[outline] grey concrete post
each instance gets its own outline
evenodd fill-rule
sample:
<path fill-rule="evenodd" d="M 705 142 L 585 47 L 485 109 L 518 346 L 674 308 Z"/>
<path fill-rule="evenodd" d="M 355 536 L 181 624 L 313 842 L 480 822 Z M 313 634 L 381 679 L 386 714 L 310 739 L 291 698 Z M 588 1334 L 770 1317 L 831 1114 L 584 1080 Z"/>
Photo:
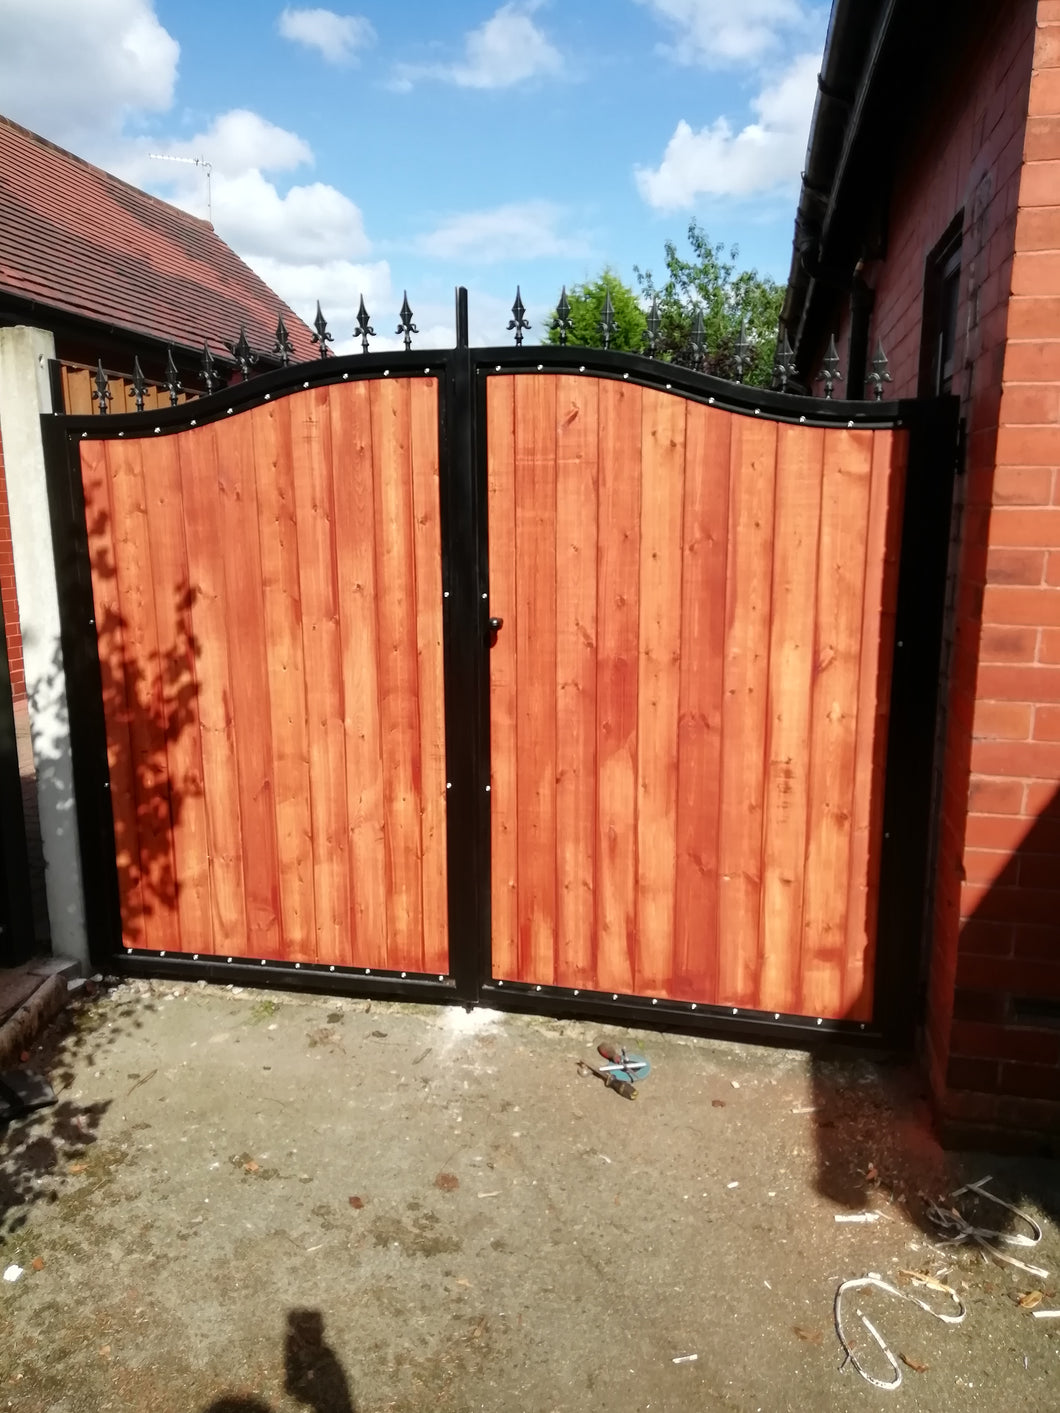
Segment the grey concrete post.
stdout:
<path fill-rule="evenodd" d="M 53 950 L 88 965 L 88 951 L 72 767 L 66 685 L 60 636 L 59 605 L 39 415 L 52 412 L 48 364 L 55 355 L 54 340 L 50 332 L 22 326 L 0 329 L 0 434 L 3 450 L 39 806 L 39 817 L 45 863 L 45 883 Z"/>

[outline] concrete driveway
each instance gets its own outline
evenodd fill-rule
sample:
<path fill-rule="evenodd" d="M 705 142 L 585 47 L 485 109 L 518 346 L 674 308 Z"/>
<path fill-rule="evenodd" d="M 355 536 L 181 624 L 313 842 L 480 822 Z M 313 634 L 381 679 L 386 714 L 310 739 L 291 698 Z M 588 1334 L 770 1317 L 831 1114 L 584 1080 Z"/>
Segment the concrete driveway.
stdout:
<path fill-rule="evenodd" d="M 626 1413 L 636 1410 L 1054 1410 L 1060 1402 L 1060 1323 L 1032 1312 L 1060 1305 L 1060 1175 L 1055 1164 L 941 1154 L 908 1074 L 864 1059 L 814 1060 L 801 1053 L 517 1016 L 138 981 L 109 987 L 65 1012 L 31 1057 L 60 1090 L 58 1105 L 11 1127 L 0 1143 L 1 1266 L 22 1268 L 18 1279 L 0 1282 L 0 1406 L 29 1413 L 378 1413 L 432 1409 Z M 1053 1274 L 1039 1279 L 960 1247 L 956 1255 L 935 1252 L 920 1193 L 937 1196 L 990 1171 L 996 1192 L 1033 1211 L 1046 1229 L 1041 1245 L 1010 1253 Z M 875 1290 L 851 1297 L 846 1318 L 864 1358 L 883 1379 L 890 1371 L 853 1313 L 859 1304 L 903 1363 L 904 1385 L 892 1394 L 874 1389 L 842 1362 L 831 1313 L 838 1280 L 874 1271 L 913 1291 L 902 1271 L 946 1272 L 969 1312 L 956 1327 Z M 649 1056 L 654 1069 L 632 1104 L 575 1069 L 603 1036 L 626 1039 Z M 881 1214 L 873 1223 L 835 1221 L 867 1209 Z"/>

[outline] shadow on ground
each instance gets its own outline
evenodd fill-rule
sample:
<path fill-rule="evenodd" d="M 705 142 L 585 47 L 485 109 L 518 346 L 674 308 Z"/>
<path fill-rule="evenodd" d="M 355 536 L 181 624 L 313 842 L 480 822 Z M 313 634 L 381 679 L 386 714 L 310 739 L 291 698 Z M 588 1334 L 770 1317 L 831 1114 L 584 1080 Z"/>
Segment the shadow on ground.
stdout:
<path fill-rule="evenodd" d="M 284 1391 L 314 1413 L 358 1413 L 347 1378 L 340 1361 L 325 1339 L 323 1317 L 318 1310 L 296 1309 L 288 1312 L 284 1352 L 285 1374 Z M 211 1403 L 202 1413 L 273 1413 L 272 1406 L 253 1396 L 228 1394 Z"/>

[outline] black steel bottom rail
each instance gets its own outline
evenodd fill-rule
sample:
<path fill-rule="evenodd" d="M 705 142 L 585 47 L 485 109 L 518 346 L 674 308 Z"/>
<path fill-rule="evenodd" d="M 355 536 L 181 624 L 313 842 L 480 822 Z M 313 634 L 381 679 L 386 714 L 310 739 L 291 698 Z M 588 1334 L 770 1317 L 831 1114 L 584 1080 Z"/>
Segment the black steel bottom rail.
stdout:
<path fill-rule="evenodd" d="M 106 973 L 140 978 L 211 982 L 261 988 L 277 987 L 294 991 L 305 991 L 374 999 L 410 999 L 426 1003 L 440 1003 L 458 999 L 455 979 L 450 976 L 315 963 L 197 954 L 161 952 L 133 949 L 114 955 L 102 969 Z"/>

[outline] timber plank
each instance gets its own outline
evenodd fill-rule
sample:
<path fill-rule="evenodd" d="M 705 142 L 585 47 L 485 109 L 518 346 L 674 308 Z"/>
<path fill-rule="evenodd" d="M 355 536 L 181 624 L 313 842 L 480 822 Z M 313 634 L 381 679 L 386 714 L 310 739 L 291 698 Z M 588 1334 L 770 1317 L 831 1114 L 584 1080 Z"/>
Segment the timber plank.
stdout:
<path fill-rule="evenodd" d="M 636 947 L 637 811 L 638 798 L 636 766 L 638 698 L 640 525 L 643 389 L 623 383 L 602 380 L 599 390 L 599 507 L 597 644 L 597 860 L 596 893 L 597 924 L 596 985 L 601 990 L 627 994 L 633 991 Z"/>
<path fill-rule="evenodd" d="M 347 847 L 345 730 L 332 488 L 333 462 L 327 386 L 285 398 L 283 406 L 289 419 L 294 480 L 309 753 L 315 907 L 318 963 L 352 965 Z"/>
<path fill-rule="evenodd" d="M 556 839 L 557 907 L 556 984 L 584 989 L 594 984 L 593 957 L 595 925 L 594 888 L 596 837 L 596 684 L 598 452 L 598 380 L 562 376 L 557 379 L 556 524 Z"/>
<path fill-rule="evenodd" d="M 421 762 L 416 635 L 410 629 L 416 622 L 416 597 L 410 431 L 410 381 L 389 379 L 371 384 L 372 431 L 376 476 L 376 563 L 378 640 L 384 813 L 387 857 L 388 968 L 421 971 L 423 955 L 421 868 Z"/>
<path fill-rule="evenodd" d="M 258 524 L 263 611 L 268 650 L 266 658 L 276 831 L 283 959 L 308 963 L 317 960 L 309 747 L 305 675 L 301 625 L 302 616 L 294 474 L 289 415 L 281 402 L 255 409 L 252 425 L 258 499 Z"/>
<path fill-rule="evenodd" d="M 282 960 L 283 952 L 269 695 L 268 652 L 259 533 L 259 509 L 254 456 L 253 421 L 259 414 L 257 410 L 215 425 L 218 454 L 218 482 L 221 529 L 231 572 L 226 575 L 229 668 L 232 688 L 231 712 L 234 723 L 241 824 L 246 845 L 243 864 L 248 956 Z"/>
<path fill-rule="evenodd" d="M 145 947 L 144 912 L 130 725 L 130 711 L 126 678 L 123 624 L 113 542 L 115 522 L 111 499 L 108 451 L 111 443 L 86 439 L 79 447 L 107 746 L 110 800 L 114 825 L 116 860 L 124 946 Z"/>
<path fill-rule="evenodd" d="M 731 430 L 724 684 L 722 716 L 722 770 L 719 836 L 719 936 L 723 939 L 718 960 L 718 999 L 721 1004 L 742 1007 L 757 1006 L 762 960 L 761 909 L 765 791 L 764 746 L 767 716 L 773 564 L 777 425 L 732 414 Z"/>
<path fill-rule="evenodd" d="M 420 787 L 421 830 L 422 966 L 425 971 L 443 975 L 449 973 L 444 690 L 443 678 L 441 540 L 437 380 L 413 379 L 410 384 L 411 452 L 413 504 L 421 776 Z"/>
<path fill-rule="evenodd" d="M 345 713 L 347 817 L 349 832 L 349 879 L 354 965 L 385 969 L 387 962 L 386 845 L 384 834 L 383 771 L 380 725 L 376 602 L 378 591 L 375 568 L 375 475 L 371 420 L 370 383 L 359 381 L 331 389 L 330 412 L 336 473 L 334 481 L 335 531 Z"/>
<path fill-rule="evenodd" d="M 491 829 L 491 973 L 494 978 L 517 979 L 519 973 L 518 818 L 518 767 L 517 654 L 520 614 L 516 580 L 515 433 L 515 377 L 492 375 L 486 380 L 488 471 L 489 578 L 490 612 L 504 619 L 504 625 L 490 651 Z"/>
<path fill-rule="evenodd" d="M 114 520 L 113 546 L 119 594 L 124 666 L 144 912 L 144 945 L 154 951 L 179 950 L 180 941 L 176 894 L 176 874 L 171 828 L 169 766 L 166 752 L 165 716 L 147 513 L 143 442 L 136 440 L 110 442 L 107 453 Z"/>
<path fill-rule="evenodd" d="M 228 607 L 225 565 L 226 551 L 220 512 L 218 450 L 215 426 L 207 426 L 181 436 L 177 442 L 181 476 L 181 490 L 193 629 L 199 649 L 198 699 L 204 796 L 210 856 L 210 882 L 214 945 L 219 955 L 248 956 L 243 866 L 244 851 L 228 645 Z"/>
<path fill-rule="evenodd" d="M 551 375 L 522 375 L 515 382 L 515 447 L 516 591 L 521 610 L 517 627 L 517 707 L 520 749 L 517 765 L 519 880 L 518 980 L 551 985 L 555 976 L 556 904 L 556 378 Z"/>
<path fill-rule="evenodd" d="M 858 709 L 858 694 L 866 557 L 866 542 L 874 432 L 831 429 L 825 432 L 809 750 L 809 803 L 798 1008 L 801 1014 L 837 1019 L 843 1015 L 848 938 L 848 897 Z"/>
<path fill-rule="evenodd" d="M 798 1008 L 809 784 L 806 758 L 810 720 L 824 432 L 818 428 L 781 425 L 778 431 L 774 556 L 774 578 L 769 675 L 762 924 L 764 952 L 757 1006 L 761 1009 L 792 1013 Z"/>
<path fill-rule="evenodd" d="M 199 709 L 198 656 L 191 612 L 192 602 L 183 519 L 180 461 L 176 437 L 163 437 L 150 444 L 150 492 L 146 503 L 157 630 L 168 771 L 180 947 L 185 952 L 210 954 L 214 951 L 207 819 L 204 795 Z"/>
<path fill-rule="evenodd" d="M 692 403 L 687 410 L 684 508 L 677 786 L 677 848 L 673 982 L 669 993 L 676 998 L 715 1002 L 718 996 L 720 807 L 721 803 L 728 532 L 731 414 Z"/>
<path fill-rule="evenodd" d="M 638 994 L 668 996 L 672 980 L 677 847 L 677 774 L 682 592 L 682 555 L 686 419 L 687 401 L 682 397 L 648 390 L 643 399 L 639 590 L 640 600 L 637 765 L 638 789 L 637 830 L 637 953 L 634 982 Z"/>

